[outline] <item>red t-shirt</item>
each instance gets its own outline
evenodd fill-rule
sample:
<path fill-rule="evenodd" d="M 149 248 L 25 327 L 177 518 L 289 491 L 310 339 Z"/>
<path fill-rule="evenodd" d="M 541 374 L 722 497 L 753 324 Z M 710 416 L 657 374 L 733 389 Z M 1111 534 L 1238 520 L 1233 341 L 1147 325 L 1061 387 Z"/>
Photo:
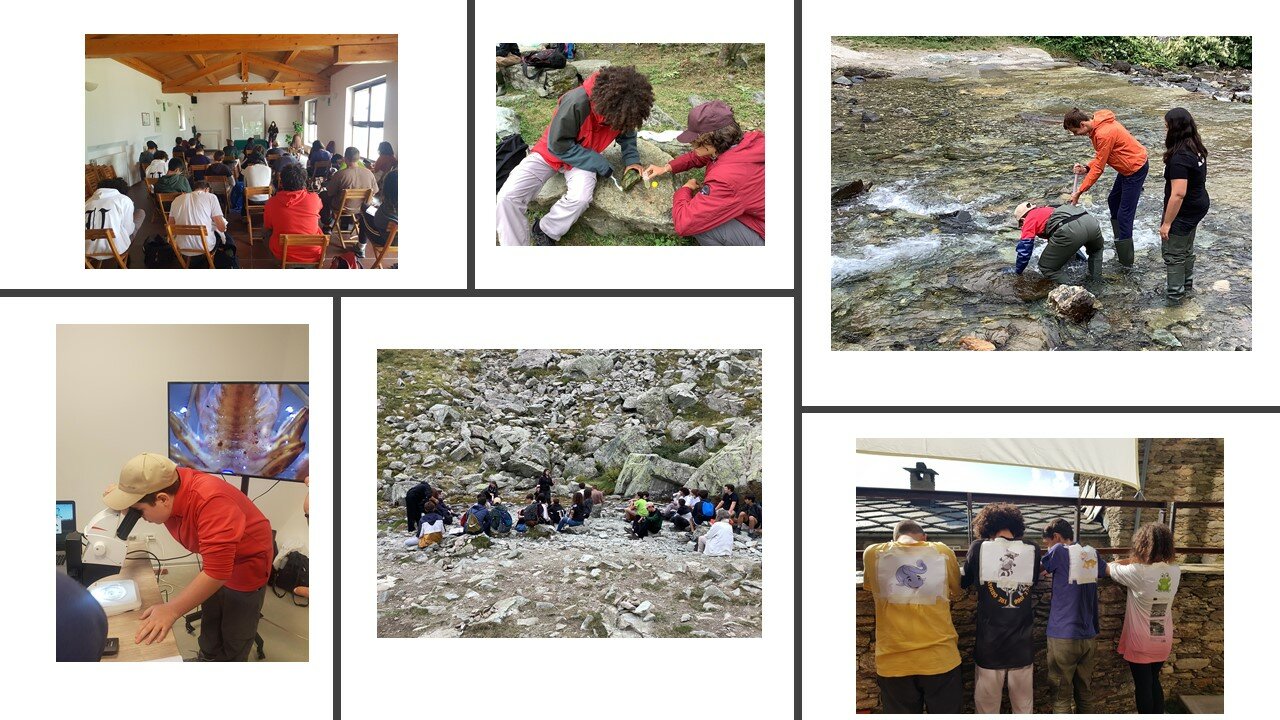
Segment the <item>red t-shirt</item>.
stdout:
<path fill-rule="evenodd" d="M 179 466 L 178 472 L 181 483 L 174 500 L 173 512 L 165 525 L 174 538 L 186 549 L 200 554 L 203 562 L 203 572 L 212 578 L 224 581 L 227 588 L 244 592 L 257 590 L 267 583 L 270 570 L 273 549 L 270 523 L 250 499 L 221 477 Z"/>
<path fill-rule="evenodd" d="M 264 211 L 263 227 L 270 228 L 273 232 L 269 242 L 269 248 L 275 258 L 281 259 L 281 245 L 279 237 L 282 234 L 300 234 L 323 235 L 319 225 L 319 216 L 322 206 L 322 202 L 318 194 L 303 190 L 278 192 L 267 201 Z M 314 263 L 319 260 L 322 249 L 313 247 L 292 249 L 289 262 L 306 263 Z"/>

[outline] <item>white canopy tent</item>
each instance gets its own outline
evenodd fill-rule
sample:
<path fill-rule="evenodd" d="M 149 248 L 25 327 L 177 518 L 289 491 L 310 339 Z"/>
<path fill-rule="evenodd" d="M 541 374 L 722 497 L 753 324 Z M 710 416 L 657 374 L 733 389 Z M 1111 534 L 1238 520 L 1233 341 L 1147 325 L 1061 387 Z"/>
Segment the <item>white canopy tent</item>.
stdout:
<path fill-rule="evenodd" d="M 860 453 L 918 458 L 928 458 L 1029 467 L 1099 476 L 1115 480 L 1139 489 L 1138 440 L 1133 438 L 1071 439 L 1024 438 L 1020 439 L 963 439 L 879 438 L 881 439 L 857 439 L 856 451 Z"/>

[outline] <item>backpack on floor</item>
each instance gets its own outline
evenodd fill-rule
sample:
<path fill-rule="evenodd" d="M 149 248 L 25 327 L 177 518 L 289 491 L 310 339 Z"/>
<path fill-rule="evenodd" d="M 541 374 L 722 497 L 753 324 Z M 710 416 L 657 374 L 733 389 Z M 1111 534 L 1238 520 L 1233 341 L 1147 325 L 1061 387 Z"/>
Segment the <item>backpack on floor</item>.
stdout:
<path fill-rule="evenodd" d="M 496 43 L 496 57 L 504 57 L 512 55 L 521 55 L 518 43 Z"/>
<path fill-rule="evenodd" d="M 505 535 L 509 533 L 512 527 L 512 519 L 510 514 L 504 505 L 497 505 L 490 510 L 488 518 L 488 526 L 490 534 L 499 535 Z"/>
<path fill-rule="evenodd" d="M 532 80 L 537 78 L 547 69 L 564 69 L 567 64 L 567 58 L 565 53 L 558 49 L 552 48 L 543 48 L 545 49 L 525 53 L 521 59 L 522 70 L 526 79 Z"/>
<path fill-rule="evenodd" d="M 331 269 L 362 269 L 363 267 L 355 253 L 351 251 L 347 251 L 336 255 L 331 259 L 330 266 Z"/>
<path fill-rule="evenodd" d="M 272 567 L 268 583 L 276 589 L 271 590 L 279 599 L 292 594 L 294 604 L 305 607 L 308 603 L 298 603 L 298 597 L 294 592 L 297 587 L 309 587 L 309 558 L 295 550 L 290 552 L 286 555 L 284 564 L 279 568 Z"/>
<path fill-rule="evenodd" d="M 215 268 L 222 269 L 240 269 L 237 254 L 237 249 L 234 243 L 229 236 L 221 235 L 218 240 L 212 253 L 213 260 Z"/>
<path fill-rule="evenodd" d="M 156 234 L 144 244 L 144 266 L 152 269 L 171 267 L 176 261 L 176 256 L 171 245 L 163 236 Z"/>
<path fill-rule="evenodd" d="M 464 522 L 464 531 L 466 534 L 477 535 L 483 533 L 485 529 L 483 521 L 474 514 L 468 511 L 466 514 Z"/>
<path fill-rule="evenodd" d="M 228 203 L 228 215 L 244 215 L 244 184 L 243 180 L 237 180 L 231 191 Z"/>
<path fill-rule="evenodd" d="M 497 185 L 496 193 L 500 190 L 514 168 L 521 163 L 528 153 L 529 148 L 519 133 L 513 133 L 502 140 L 497 146 L 496 157 L 497 171 L 496 175 Z"/>

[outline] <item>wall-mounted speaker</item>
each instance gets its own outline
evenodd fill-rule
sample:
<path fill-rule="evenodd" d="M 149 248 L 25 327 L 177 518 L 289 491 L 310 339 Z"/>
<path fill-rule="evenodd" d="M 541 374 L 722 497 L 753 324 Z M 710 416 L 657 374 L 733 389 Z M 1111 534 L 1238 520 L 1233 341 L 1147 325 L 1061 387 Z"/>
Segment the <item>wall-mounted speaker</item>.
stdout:
<path fill-rule="evenodd" d="M 193 105 L 197 104 L 198 100 L 197 96 L 193 95 L 190 95 L 190 100 Z"/>

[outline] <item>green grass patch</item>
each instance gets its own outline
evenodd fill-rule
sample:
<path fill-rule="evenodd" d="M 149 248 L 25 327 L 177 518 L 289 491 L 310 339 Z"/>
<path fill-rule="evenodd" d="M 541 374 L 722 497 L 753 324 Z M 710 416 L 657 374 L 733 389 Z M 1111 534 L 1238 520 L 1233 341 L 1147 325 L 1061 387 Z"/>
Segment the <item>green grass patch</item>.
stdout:
<path fill-rule="evenodd" d="M 615 492 L 617 480 L 622 468 L 618 467 L 604 471 L 599 477 L 590 481 L 590 484 L 603 493 L 609 495 Z"/>
<path fill-rule="evenodd" d="M 987 50 L 1013 46 L 1038 47 L 1056 56 L 1068 56 L 1078 59 L 1094 59 L 1106 63 L 1119 60 L 1164 70 L 1206 64 L 1226 68 L 1252 68 L 1252 38 L 1247 36 L 1194 36 L 1172 37 L 1138 36 L 939 36 L 917 37 L 845 36 L 832 38 L 838 45 L 854 49 L 904 49 L 950 51 Z"/>
<path fill-rule="evenodd" d="M 478 623 L 467 626 L 462 632 L 462 637 L 473 638 L 507 638 L 520 637 L 518 628 L 513 625 L 509 625 L 502 623 Z"/>
<path fill-rule="evenodd" d="M 677 462 L 685 462 L 679 458 L 679 454 L 689 448 L 691 444 L 687 442 L 666 440 L 654 448 L 652 452 L 666 459 Z"/>
<path fill-rule="evenodd" d="M 687 637 L 695 630 L 694 626 L 684 624 L 673 626 L 671 631 L 673 636 L 682 637 Z"/>

